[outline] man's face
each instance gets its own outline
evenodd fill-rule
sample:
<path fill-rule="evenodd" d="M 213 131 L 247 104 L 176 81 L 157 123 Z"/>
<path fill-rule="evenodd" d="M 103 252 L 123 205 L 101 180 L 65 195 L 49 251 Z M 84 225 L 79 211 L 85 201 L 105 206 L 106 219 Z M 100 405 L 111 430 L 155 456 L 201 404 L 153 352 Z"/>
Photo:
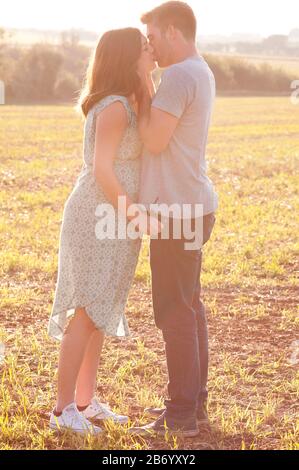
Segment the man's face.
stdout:
<path fill-rule="evenodd" d="M 153 57 L 155 62 L 158 62 L 159 67 L 165 67 L 169 65 L 170 48 L 165 34 L 161 31 L 159 27 L 153 24 L 147 24 L 147 34 L 149 42 L 152 47 L 153 51 Z"/>

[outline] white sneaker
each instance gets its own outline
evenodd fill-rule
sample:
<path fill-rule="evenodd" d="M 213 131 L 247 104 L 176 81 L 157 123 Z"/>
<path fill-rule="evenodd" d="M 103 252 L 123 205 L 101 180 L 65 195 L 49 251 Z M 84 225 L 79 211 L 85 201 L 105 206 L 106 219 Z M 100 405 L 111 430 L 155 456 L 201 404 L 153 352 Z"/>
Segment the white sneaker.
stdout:
<path fill-rule="evenodd" d="M 54 409 L 51 414 L 50 421 L 50 428 L 58 430 L 70 430 L 82 434 L 93 434 L 93 435 L 101 433 L 102 429 L 96 426 L 92 425 L 86 418 L 77 408 L 76 403 L 72 403 L 63 409 L 61 416 L 54 416 Z"/>
<path fill-rule="evenodd" d="M 127 416 L 119 415 L 113 412 L 108 405 L 99 402 L 98 398 L 93 398 L 90 405 L 81 413 L 87 418 L 95 418 L 101 420 L 111 420 L 116 423 L 123 424 L 127 424 L 129 419 Z"/>

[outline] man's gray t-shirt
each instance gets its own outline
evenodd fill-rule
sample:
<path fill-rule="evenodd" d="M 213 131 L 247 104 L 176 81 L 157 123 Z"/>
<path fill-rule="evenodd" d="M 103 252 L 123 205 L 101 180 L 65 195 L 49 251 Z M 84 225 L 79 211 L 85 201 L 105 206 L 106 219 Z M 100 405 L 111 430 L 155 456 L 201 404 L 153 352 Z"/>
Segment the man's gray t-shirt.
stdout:
<path fill-rule="evenodd" d="M 177 126 L 167 148 L 159 155 L 152 155 L 145 149 L 142 158 L 139 202 L 149 208 L 150 204 L 193 204 L 203 204 L 203 216 L 217 210 L 218 199 L 211 182 L 207 175 L 207 165 L 205 156 L 208 134 L 215 94 L 215 80 L 213 74 L 204 59 L 199 56 L 193 56 L 181 62 L 173 65 L 166 69 L 162 76 L 161 83 L 153 100 L 152 106 L 175 116 L 179 119 Z"/>

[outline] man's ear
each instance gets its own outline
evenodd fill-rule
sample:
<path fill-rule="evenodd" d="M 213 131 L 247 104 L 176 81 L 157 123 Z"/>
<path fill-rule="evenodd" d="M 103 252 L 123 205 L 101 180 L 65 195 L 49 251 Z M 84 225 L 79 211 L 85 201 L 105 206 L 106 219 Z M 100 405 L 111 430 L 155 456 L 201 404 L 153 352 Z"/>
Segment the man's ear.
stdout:
<path fill-rule="evenodd" d="M 165 33 L 167 39 L 170 40 L 174 40 L 176 38 L 177 32 L 176 28 L 172 25 L 169 25 L 167 28 L 166 33 L 166 35 Z"/>

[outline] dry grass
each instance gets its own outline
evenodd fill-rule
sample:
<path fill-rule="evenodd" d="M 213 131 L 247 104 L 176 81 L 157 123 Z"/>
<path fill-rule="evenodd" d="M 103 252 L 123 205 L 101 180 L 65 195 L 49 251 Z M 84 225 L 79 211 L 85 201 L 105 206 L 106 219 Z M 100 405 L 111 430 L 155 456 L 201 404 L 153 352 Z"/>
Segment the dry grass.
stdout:
<path fill-rule="evenodd" d="M 298 449 L 298 378 L 296 364 L 289 361 L 292 354 L 291 344 L 298 338 L 298 316 L 296 295 L 298 267 L 295 263 L 298 247 L 297 237 L 299 130 L 298 107 L 292 106 L 287 98 L 220 98 L 217 104 L 209 145 L 210 173 L 221 197 L 215 232 L 206 248 L 203 273 L 204 295 L 208 307 L 211 354 L 209 409 L 212 423 L 212 430 L 202 429 L 199 438 L 183 440 L 174 438 L 145 440 L 128 435 L 125 428 L 110 425 L 104 437 L 86 439 L 65 434 L 59 436 L 48 429 L 48 414 L 55 402 L 57 358 L 59 344 L 47 337 L 46 330 L 56 279 L 58 239 L 64 201 L 69 193 L 81 167 L 82 124 L 70 107 L 0 107 L 0 169 L 2 184 L 0 195 L 0 269 L 1 317 L 0 340 L 6 347 L 5 361 L 0 366 L 0 449 Z M 98 396 L 121 412 L 129 414 L 133 423 L 145 423 L 144 406 L 161 405 L 166 389 L 167 375 L 161 334 L 154 326 L 151 305 L 148 248 L 145 242 L 127 308 L 127 314 L 133 337 L 124 342 L 108 338 L 98 376 Z"/>

